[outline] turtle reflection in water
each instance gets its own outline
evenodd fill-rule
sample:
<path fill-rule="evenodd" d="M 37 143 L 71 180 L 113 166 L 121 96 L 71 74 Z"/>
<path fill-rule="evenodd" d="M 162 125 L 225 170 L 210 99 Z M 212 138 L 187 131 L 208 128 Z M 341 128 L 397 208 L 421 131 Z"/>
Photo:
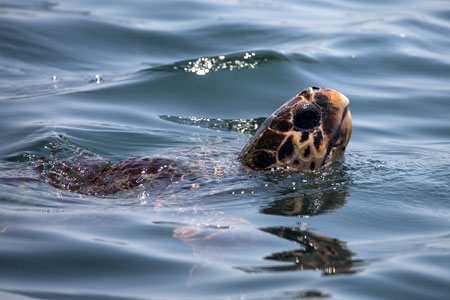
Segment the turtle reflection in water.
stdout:
<path fill-rule="evenodd" d="M 326 166 L 342 157 L 351 136 L 352 124 L 348 98 L 336 91 L 325 88 L 308 87 L 288 101 L 266 119 L 243 149 L 237 160 L 245 171 L 264 171 L 281 168 L 290 172 L 313 171 Z M 135 157 L 112 164 L 99 157 L 80 157 L 41 162 L 38 168 L 45 181 L 56 187 L 70 191 L 93 196 L 106 196 L 138 188 L 150 191 L 157 191 L 161 188 L 170 188 L 175 183 L 187 188 L 195 187 L 206 175 L 199 175 L 197 164 L 190 160 L 164 157 Z M 205 249 L 213 245 L 212 241 L 218 232 L 211 223 L 195 228 L 185 224 L 174 230 L 174 236 L 181 239 L 194 248 L 194 250 Z M 283 228 L 267 228 L 262 230 L 290 240 L 294 240 L 304 244 L 309 241 L 315 241 L 316 248 L 324 248 L 322 244 L 329 245 L 332 239 L 332 248 L 343 254 L 346 259 L 352 255 L 343 250 L 340 243 L 333 239 L 307 234 L 299 237 Z M 245 233 L 249 229 L 245 220 L 220 214 L 219 219 L 224 220 L 221 224 L 228 224 L 221 227 L 220 234 L 227 232 L 221 229 L 240 228 L 234 231 Z M 321 263 L 317 262 L 321 269 L 327 266 L 326 258 L 327 252 L 321 255 Z M 226 238 L 227 245 L 240 245 L 241 243 L 232 243 Z M 314 258 L 309 265 L 315 265 Z M 276 255 L 271 259 L 276 259 Z"/>
<path fill-rule="evenodd" d="M 363 261 L 353 259 L 354 253 L 346 247 L 346 243 L 335 238 L 319 235 L 300 228 L 294 228 L 281 226 L 262 228 L 261 230 L 287 240 L 294 242 L 300 246 L 299 249 L 273 253 L 264 258 L 268 260 L 285 262 L 285 265 L 279 265 L 249 268 L 243 270 L 250 272 L 259 272 L 270 271 L 274 272 L 298 270 L 321 270 L 324 275 L 330 275 L 348 273 L 353 273 L 359 270 Z M 289 197 L 275 201 L 260 210 L 265 214 L 288 216 L 312 216 L 324 214 L 338 209 L 344 205 L 346 201 L 347 191 L 347 186 L 344 182 L 340 182 L 340 188 L 336 190 L 327 190 L 327 185 L 322 182 L 313 184 L 310 188 L 317 192 L 305 194 L 301 193 L 294 197 Z"/>
<path fill-rule="evenodd" d="M 249 273 L 276 272 L 311 270 L 318 270 L 324 275 L 350 274 L 360 271 L 363 264 L 362 260 L 354 259 L 354 253 L 348 249 L 345 242 L 335 238 L 321 235 L 305 230 L 302 226 L 296 227 L 275 226 L 260 228 L 258 230 L 297 244 L 298 248 L 272 253 L 264 257 L 265 260 L 279 262 L 278 264 L 258 266 L 235 266 L 236 269 Z M 250 223 L 242 219 L 217 212 L 208 216 L 209 220 L 203 219 L 203 223 L 193 225 L 183 224 L 174 230 L 174 237 L 178 238 L 191 247 L 196 255 L 203 258 L 211 258 L 215 261 L 225 261 L 228 256 L 235 259 L 236 251 L 240 251 L 252 246 L 261 237 Z M 262 214 L 289 216 L 311 216 L 320 215 L 338 209 L 344 205 L 347 194 L 347 186 L 343 183 L 338 190 L 331 191 L 323 191 L 324 187 L 316 186 L 312 187 L 316 192 L 306 195 L 301 194 L 295 197 L 289 197 L 278 200 L 261 209 Z M 219 228 L 210 224 L 221 224 Z M 194 266 L 191 270 L 195 270 L 199 266 Z M 231 264 L 236 264 L 232 259 Z"/>

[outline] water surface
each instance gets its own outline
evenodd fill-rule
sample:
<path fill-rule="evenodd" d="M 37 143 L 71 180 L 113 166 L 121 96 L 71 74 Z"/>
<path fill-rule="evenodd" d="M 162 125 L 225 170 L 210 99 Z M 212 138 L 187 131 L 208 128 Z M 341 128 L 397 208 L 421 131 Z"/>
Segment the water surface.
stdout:
<path fill-rule="evenodd" d="M 334 299 L 446 299 L 450 292 L 450 199 L 450 124 L 449 120 L 450 68 L 450 6 L 448 1 L 302 1 L 72 1 L 0 1 L 0 297 L 4 299 L 288 299 L 328 297 Z M 354 128 L 344 164 L 314 174 L 246 173 L 241 171 L 235 157 L 264 118 L 299 91 L 311 85 L 333 88 L 350 97 Z M 58 189 L 44 182 L 29 165 L 40 157 L 60 159 L 76 155 L 99 156 L 113 162 L 140 155 L 178 156 L 197 166 L 204 176 L 192 190 L 173 186 L 157 191 L 135 190 L 108 197 L 86 196 Z"/>

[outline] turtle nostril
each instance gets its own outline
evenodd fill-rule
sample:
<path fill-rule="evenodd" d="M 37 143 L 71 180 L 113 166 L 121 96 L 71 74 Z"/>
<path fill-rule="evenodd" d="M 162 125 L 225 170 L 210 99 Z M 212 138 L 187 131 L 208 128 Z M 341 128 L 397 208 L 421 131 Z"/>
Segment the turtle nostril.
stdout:
<path fill-rule="evenodd" d="M 311 103 L 306 103 L 301 105 L 295 113 L 293 117 L 293 122 L 296 130 L 304 130 L 311 129 L 318 126 L 320 122 L 321 116 L 321 112 L 318 106 Z"/>

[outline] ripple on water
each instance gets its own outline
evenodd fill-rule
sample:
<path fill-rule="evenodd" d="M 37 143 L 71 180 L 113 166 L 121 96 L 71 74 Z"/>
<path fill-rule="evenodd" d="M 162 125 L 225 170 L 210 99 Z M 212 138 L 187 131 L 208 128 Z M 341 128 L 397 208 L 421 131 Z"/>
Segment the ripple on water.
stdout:
<path fill-rule="evenodd" d="M 448 119 L 450 10 L 446 1 L 269 1 L 129 1 L 125 3 L 106 1 L 4 1 L 0 5 L 0 261 L 0 298 L 59 299 L 229 298 L 262 299 L 285 299 L 323 297 L 342 299 L 444 299 L 448 298 L 449 224 L 449 124 Z M 235 159 L 256 127 L 278 106 L 307 86 L 326 86 L 343 92 L 351 101 L 354 129 L 344 162 L 316 173 L 294 174 L 281 170 L 255 174 L 242 171 Z M 55 161 L 76 156 L 100 156 L 112 162 L 142 155 L 176 157 L 194 166 L 202 175 L 187 190 L 175 185 L 157 193 L 145 189 L 120 193 L 111 197 L 94 197 L 67 192 L 47 184 L 31 166 L 43 156 Z"/>

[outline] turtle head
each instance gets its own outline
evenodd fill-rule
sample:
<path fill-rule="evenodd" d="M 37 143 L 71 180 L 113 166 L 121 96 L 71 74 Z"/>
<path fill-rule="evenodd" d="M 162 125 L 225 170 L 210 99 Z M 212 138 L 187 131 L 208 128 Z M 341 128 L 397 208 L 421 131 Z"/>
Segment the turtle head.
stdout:
<path fill-rule="evenodd" d="M 269 116 L 249 141 L 240 154 L 240 159 L 243 164 L 251 169 L 260 170 L 281 167 L 288 167 L 295 171 L 315 170 L 332 162 L 342 156 L 350 139 L 352 128 L 352 121 L 349 109 L 349 99 L 339 92 L 325 88 L 309 87 L 298 94 Z"/>

